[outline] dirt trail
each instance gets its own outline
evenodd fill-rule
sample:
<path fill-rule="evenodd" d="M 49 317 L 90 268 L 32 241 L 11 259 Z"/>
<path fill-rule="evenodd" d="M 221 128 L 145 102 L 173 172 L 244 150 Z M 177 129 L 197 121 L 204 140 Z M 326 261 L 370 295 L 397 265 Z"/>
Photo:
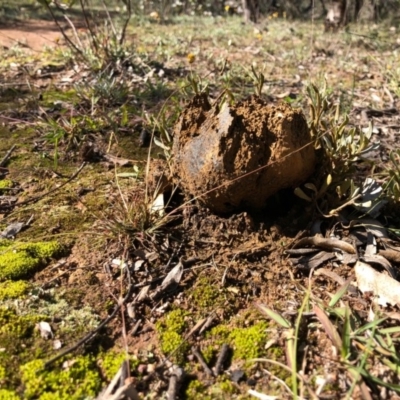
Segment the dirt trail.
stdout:
<path fill-rule="evenodd" d="M 55 23 L 51 21 L 39 20 L 27 20 L 29 21 L 15 22 L 9 25 L 0 25 L 0 46 L 4 49 L 9 49 L 15 46 L 22 46 L 34 52 L 39 52 L 46 46 L 53 47 L 57 46 L 61 36 L 60 32 Z"/>

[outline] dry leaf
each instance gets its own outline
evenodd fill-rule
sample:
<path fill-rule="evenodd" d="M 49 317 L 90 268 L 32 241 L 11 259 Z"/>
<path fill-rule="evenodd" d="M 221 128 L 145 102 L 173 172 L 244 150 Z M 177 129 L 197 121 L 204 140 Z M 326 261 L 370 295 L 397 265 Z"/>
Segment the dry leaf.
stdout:
<path fill-rule="evenodd" d="M 392 305 L 400 305 L 400 283 L 387 275 L 378 272 L 369 265 L 365 263 L 358 261 L 355 266 L 355 271 L 357 283 L 359 290 L 364 293 L 367 292 L 373 292 L 376 297 L 376 302 L 383 306 L 387 306 L 388 303 Z"/>

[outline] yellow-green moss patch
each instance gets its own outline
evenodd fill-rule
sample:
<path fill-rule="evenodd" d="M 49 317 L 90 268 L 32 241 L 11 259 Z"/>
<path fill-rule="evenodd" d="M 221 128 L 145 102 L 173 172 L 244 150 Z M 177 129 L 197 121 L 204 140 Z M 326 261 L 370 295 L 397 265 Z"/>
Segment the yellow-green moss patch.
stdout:
<path fill-rule="evenodd" d="M 14 388 L 18 385 L 19 377 L 15 372 L 18 368 L 22 360 L 30 360 L 41 355 L 42 351 L 40 347 L 36 345 L 36 341 L 43 341 L 39 334 L 35 334 L 34 330 L 37 323 L 46 319 L 41 315 L 36 314 L 32 315 L 20 316 L 14 309 L 5 307 L 0 307 L 0 347 L 5 349 L 5 351 L 0 351 L 0 383 L 3 388 Z"/>
<path fill-rule="evenodd" d="M 10 281 L 0 282 L 0 301 L 11 299 L 19 298 L 26 294 L 30 288 L 31 286 L 28 282 L 20 280 L 16 281 Z"/>
<path fill-rule="evenodd" d="M 56 241 L 29 243 L 12 242 L 8 240 L 0 240 L 0 280 L 8 279 L 12 279 L 14 280 L 22 278 L 35 271 L 41 266 L 47 262 L 50 258 L 55 257 L 60 254 L 62 250 L 62 246 Z"/>
<path fill-rule="evenodd" d="M 21 398 L 13 391 L 4 389 L 0 389 L 0 400 L 20 400 Z"/>
<path fill-rule="evenodd" d="M 188 385 L 185 391 L 186 398 L 189 400 L 195 400 L 199 399 L 206 400 L 223 400 L 229 398 L 233 398 L 239 391 L 237 387 L 225 376 L 219 377 L 216 383 L 210 386 L 206 386 L 198 380 L 192 380 Z"/>
<path fill-rule="evenodd" d="M 224 302 L 226 295 L 223 288 L 222 292 L 209 276 L 202 276 L 196 281 L 194 289 L 192 293 L 193 304 L 199 309 L 203 311 L 206 311 L 217 306 L 221 306 Z"/>
<path fill-rule="evenodd" d="M 175 309 L 168 313 L 161 321 L 157 323 L 156 328 L 158 334 L 161 351 L 167 356 L 171 355 L 171 359 L 179 363 L 182 363 L 189 346 L 183 335 L 187 325 L 186 318 L 188 314 L 186 311 L 179 309 Z"/>
<path fill-rule="evenodd" d="M 3 179 L 5 180 L 0 180 L 0 192 L 3 189 L 8 189 L 13 187 L 13 183 L 12 181 L 8 179 Z"/>
<path fill-rule="evenodd" d="M 100 357 L 99 364 L 104 375 L 108 381 L 111 381 L 112 379 L 118 371 L 124 361 L 127 360 L 129 361 L 130 369 L 131 371 L 135 369 L 139 363 L 138 359 L 130 355 L 128 355 L 124 352 L 120 353 L 113 351 L 109 351 Z"/>
<path fill-rule="evenodd" d="M 267 335 L 266 331 L 267 327 L 267 322 L 261 321 L 246 327 L 237 327 L 233 328 L 227 325 L 220 325 L 212 329 L 208 335 L 209 338 L 219 345 L 223 343 L 227 343 L 232 347 L 234 351 L 233 355 L 234 359 L 248 360 L 254 358 L 260 357 L 267 341 Z"/>
<path fill-rule="evenodd" d="M 13 341 L 14 340 L 13 336 L 20 338 L 26 337 L 30 335 L 34 328 L 36 323 L 43 319 L 43 316 L 39 315 L 23 316 L 18 316 L 15 310 L 3 307 L 0 307 L 0 342 L 4 344 L 9 341 Z"/>
<path fill-rule="evenodd" d="M 99 391 L 101 387 L 101 379 L 100 374 L 96 366 L 96 362 L 94 358 L 90 356 L 79 356 L 69 361 L 69 367 L 59 368 L 55 368 L 49 371 L 44 369 L 44 364 L 42 360 L 35 360 L 25 364 L 21 368 L 22 383 L 24 388 L 24 399 L 31 399 L 46 400 L 50 399 L 59 400 L 81 400 L 89 398 L 96 395 Z"/>

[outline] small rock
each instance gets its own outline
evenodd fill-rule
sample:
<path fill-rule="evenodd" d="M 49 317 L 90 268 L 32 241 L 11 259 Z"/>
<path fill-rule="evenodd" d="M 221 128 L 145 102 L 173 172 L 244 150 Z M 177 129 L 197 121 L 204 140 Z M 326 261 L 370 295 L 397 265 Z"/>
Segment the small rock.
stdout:
<path fill-rule="evenodd" d="M 230 376 L 231 381 L 238 383 L 245 378 L 245 374 L 243 370 L 233 370 L 235 371 L 231 371 Z"/>

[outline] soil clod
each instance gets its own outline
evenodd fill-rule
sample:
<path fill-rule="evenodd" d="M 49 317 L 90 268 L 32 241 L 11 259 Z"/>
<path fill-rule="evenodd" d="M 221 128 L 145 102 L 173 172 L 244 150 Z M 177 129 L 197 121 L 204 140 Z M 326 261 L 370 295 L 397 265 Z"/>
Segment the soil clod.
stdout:
<path fill-rule="evenodd" d="M 287 103 L 276 105 L 269 104 L 259 97 L 253 96 L 234 105 L 223 104 L 212 106 L 204 93 L 196 96 L 183 111 L 175 127 L 173 149 L 174 156 L 172 166 L 174 178 L 185 191 L 191 195 L 199 198 L 202 203 L 216 213 L 226 213 L 245 208 L 259 209 L 264 207 L 267 199 L 282 189 L 295 186 L 307 179 L 314 169 L 315 157 L 310 134 L 305 118 L 301 111 L 292 109 Z"/>

